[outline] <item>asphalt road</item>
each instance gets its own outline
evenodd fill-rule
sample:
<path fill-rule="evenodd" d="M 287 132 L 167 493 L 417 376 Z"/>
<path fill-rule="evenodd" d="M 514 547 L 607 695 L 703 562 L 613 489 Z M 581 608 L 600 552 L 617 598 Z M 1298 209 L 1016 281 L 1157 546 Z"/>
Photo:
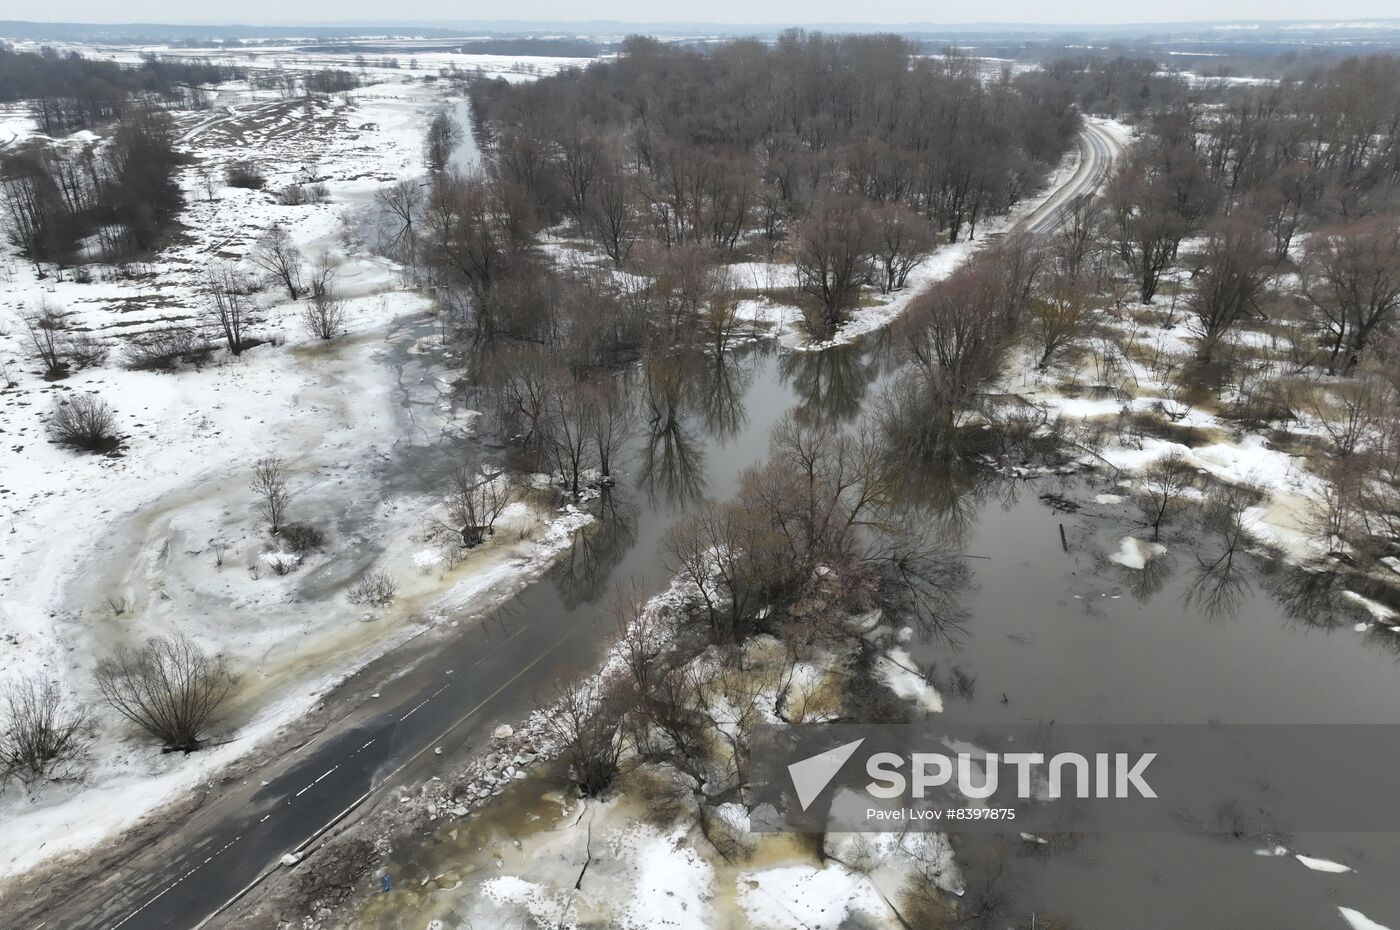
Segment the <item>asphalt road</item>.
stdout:
<path fill-rule="evenodd" d="M 70 928 L 192 928 L 200 924 L 271 870 L 285 853 L 300 850 L 380 790 L 422 777 L 439 759 L 431 751 L 440 745 L 458 748 L 488 741 L 487 727 L 500 718 L 527 711 L 566 665 L 589 663 L 606 636 L 588 623 L 563 622 L 563 616 L 534 601 L 550 600 L 550 591 L 526 591 L 503 611 L 443 645 L 443 649 L 403 677 L 383 685 L 372 706 L 386 708 L 377 716 L 351 722 L 342 730 L 312 742 L 244 782 L 220 788 L 181 829 L 184 839 L 177 849 L 151 847 L 89 889 L 69 899 L 62 908 L 34 918 L 27 926 Z M 554 625 L 530 618 L 537 610 L 562 619 Z"/>
<path fill-rule="evenodd" d="M 1080 161 L 1072 177 L 1040 206 L 1018 224 L 1020 229 L 1027 232 L 1042 234 L 1052 232 L 1063 222 L 1073 202 L 1081 196 L 1095 192 L 1106 181 L 1115 161 L 1121 153 L 1121 146 L 1111 134 L 1097 125 L 1085 120 L 1079 139 Z"/>
<path fill-rule="evenodd" d="M 592 668 L 613 634 L 593 604 L 566 604 L 555 585 L 538 581 L 480 623 L 465 625 L 459 634 L 433 644 L 433 650 L 407 672 L 380 685 L 377 698 L 364 699 L 364 678 L 373 675 L 390 678 L 384 664 L 405 661 L 402 652 L 386 658 L 327 697 L 328 708 L 353 698 L 355 706 L 323 736 L 281 757 L 247 780 L 215 785 L 199 809 L 181 821 L 173 835 L 158 837 L 112 867 L 103 878 L 40 913 L 21 914 L 12 926 L 72 930 L 147 930 L 198 927 L 271 872 L 284 854 L 301 850 L 388 788 L 426 777 L 441 760 L 432 750 L 440 746 L 456 756 L 488 741 L 490 724 L 522 715 L 534 707 L 566 667 Z M 1081 161 L 1074 175 L 1043 205 L 1023 220 L 1019 228 L 1038 233 L 1054 231 L 1074 198 L 1095 190 L 1106 178 L 1120 147 L 1106 131 L 1087 123 L 1080 137 Z M 637 540 L 632 549 L 654 547 L 659 540 Z"/>

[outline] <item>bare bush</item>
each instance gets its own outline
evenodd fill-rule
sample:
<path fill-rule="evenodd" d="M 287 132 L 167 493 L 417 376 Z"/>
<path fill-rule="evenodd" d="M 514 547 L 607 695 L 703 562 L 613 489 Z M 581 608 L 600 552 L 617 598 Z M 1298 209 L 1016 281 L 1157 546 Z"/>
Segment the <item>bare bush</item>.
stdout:
<path fill-rule="evenodd" d="M 389 605 L 396 599 L 399 583 L 384 571 L 372 570 L 364 573 L 347 588 L 347 599 L 353 604 L 359 605 L 364 604 L 381 607 Z"/>
<path fill-rule="evenodd" d="M 77 394 L 67 398 L 55 398 L 47 426 L 48 435 L 55 442 L 88 452 L 107 452 L 116 448 L 119 444 L 114 411 L 95 394 Z"/>
<path fill-rule="evenodd" d="M 281 526 L 279 534 L 296 555 L 303 556 L 310 552 L 322 549 L 326 542 L 326 532 L 313 524 L 294 522 Z"/>
<path fill-rule="evenodd" d="M 1314 391 L 1309 395 L 1308 402 L 1312 412 L 1330 440 L 1334 454 L 1340 457 L 1350 456 L 1364 449 L 1378 439 L 1381 425 L 1394 409 L 1394 399 L 1388 386 L 1379 379 L 1365 375 L 1348 382 L 1340 384 L 1328 392 Z"/>
<path fill-rule="evenodd" d="M 225 184 L 230 187 L 254 190 L 261 190 L 266 184 L 266 179 L 260 166 L 250 160 L 240 160 L 229 163 L 225 171 Z"/>
<path fill-rule="evenodd" d="M 97 685 L 106 702 L 115 710 L 149 735 L 160 741 L 167 751 L 193 752 L 203 747 L 205 732 L 218 721 L 235 682 L 222 657 L 209 655 L 187 637 L 180 635 L 170 638 L 154 637 L 138 648 L 122 646 L 110 657 L 99 662 L 96 672 Z"/>
<path fill-rule="evenodd" d="M 64 377 L 68 370 L 64 349 L 67 326 L 64 315 L 44 299 L 34 312 L 25 315 L 24 320 L 31 344 L 44 367 L 43 375 L 46 379 L 53 380 Z"/>
<path fill-rule="evenodd" d="M 296 206 L 323 203 L 329 199 L 329 188 L 322 182 L 314 182 L 305 184 L 295 183 L 283 187 L 278 193 L 278 201 L 284 206 Z"/>
<path fill-rule="evenodd" d="M 84 709 L 72 706 L 63 696 L 56 681 L 25 677 L 11 685 L 6 694 L 7 715 L 0 733 L 0 776 L 11 775 L 26 783 L 75 776 L 93 738 L 90 716 Z"/>
<path fill-rule="evenodd" d="M 67 339 L 63 347 L 63 354 L 71 368 L 78 369 L 95 366 L 101 363 L 108 353 L 108 346 L 89 332 L 74 332 Z"/>
<path fill-rule="evenodd" d="M 135 370 L 173 372 L 182 364 L 200 367 L 206 363 L 214 348 L 212 344 L 194 328 L 189 326 L 172 326 L 152 331 L 134 339 L 125 346 L 126 367 Z"/>
<path fill-rule="evenodd" d="M 282 458 L 270 455 L 256 461 L 250 488 L 258 497 L 257 511 L 268 524 L 270 533 L 276 537 L 283 527 L 290 500 L 286 468 Z"/>
<path fill-rule="evenodd" d="M 327 292 L 313 295 L 303 308 L 301 318 L 304 329 L 311 337 L 326 341 L 330 340 L 344 333 L 345 308 L 344 302 Z"/>

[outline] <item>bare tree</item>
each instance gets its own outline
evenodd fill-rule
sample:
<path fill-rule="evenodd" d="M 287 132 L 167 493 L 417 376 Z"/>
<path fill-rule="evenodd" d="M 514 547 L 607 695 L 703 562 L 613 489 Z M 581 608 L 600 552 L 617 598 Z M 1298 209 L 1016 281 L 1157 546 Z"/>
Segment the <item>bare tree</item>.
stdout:
<path fill-rule="evenodd" d="M 903 384 L 896 383 L 888 410 L 902 414 L 888 419 L 888 426 L 902 434 L 897 441 L 909 451 L 925 454 L 944 448 L 964 419 L 985 379 L 995 371 L 1005 337 L 1005 280 L 994 253 L 985 253 L 950 277 L 916 296 L 899 325 L 906 337 L 907 350 L 914 364 Z M 900 392 L 906 396 L 896 404 Z"/>
<path fill-rule="evenodd" d="M 167 751 L 193 752 L 202 747 L 206 731 L 218 721 L 235 683 L 222 657 L 211 657 L 190 639 L 182 635 L 171 638 L 154 637 L 138 648 L 122 646 L 111 656 L 98 662 L 95 680 L 103 697 L 110 706 L 149 735 L 161 741 Z"/>
<path fill-rule="evenodd" d="M 375 202 L 381 214 L 391 226 L 391 235 L 384 248 L 391 254 L 401 254 L 405 256 L 409 264 L 416 267 L 417 259 L 417 231 L 414 224 L 421 214 L 424 200 L 423 189 L 417 181 L 412 179 L 404 179 L 376 192 Z"/>
<path fill-rule="evenodd" d="M 788 558 L 766 534 L 768 516 L 738 502 L 703 502 L 667 531 L 663 543 L 668 565 L 695 586 L 705 607 L 712 637 L 719 641 L 739 642 L 743 639 L 758 607 L 765 581 L 773 572 L 788 577 L 793 567 L 782 560 Z"/>
<path fill-rule="evenodd" d="M 1209 362 L 1222 338 L 1249 314 L 1262 314 L 1261 304 L 1273 275 L 1264 234 L 1252 218 L 1236 215 L 1217 220 L 1212 226 L 1198 261 L 1193 288 L 1188 299 L 1188 308 L 1195 317 L 1194 328 L 1199 339 L 1198 358 L 1203 362 Z"/>
<path fill-rule="evenodd" d="M 584 797 L 596 797 L 606 790 L 617 773 L 623 746 L 617 703 L 602 679 L 585 677 L 572 680 L 563 680 L 555 688 L 552 701 L 545 707 L 541 718 L 548 733 L 561 745 L 563 758 L 569 763 L 573 778 Z"/>
<path fill-rule="evenodd" d="M 280 225 L 274 225 L 257 242 L 248 257 L 250 261 L 265 272 L 287 291 L 289 299 L 295 301 L 303 294 L 302 269 L 303 257 L 288 231 Z"/>
<path fill-rule="evenodd" d="M 442 110 L 435 114 L 429 125 L 425 138 L 424 149 L 425 160 L 430 171 L 440 173 L 446 169 L 454 152 L 463 139 L 463 129 L 448 111 Z"/>
<path fill-rule="evenodd" d="M 793 247 L 793 256 L 800 288 L 817 303 L 817 312 L 808 320 L 818 332 L 828 331 L 844 320 L 847 311 L 854 303 L 861 286 L 868 279 L 874 240 L 868 207 L 859 198 L 841 197 L 830 199 L 817 206 L 809 218 L 798 228 Z"/>
<path fill-rule="evenodd" d="M 1030 331 L 1040 352 L 1038 369 L 1045 370 L 1055 353 L 1068 346 L 1086 333 L 1091 316 L 1086 295 L 1077 280 L 1064 274 L 1055 274 L 1032 301 L 1030 307 Z"/>
<path fill-rule="evenodd" d="M 1051 249 L 1061 272 L 1072 279 L 1078 278 L 1092 256 L 1099 242 L 1098 211 L 1092 195 L 1083 195 L 1072 201 L 1056 234 Z"/>
<path fill-rule="evenodd" d="M 446 502 L 447 527 L 460 537 L 462 546 L 469 548 L 479 545 L 493 532 L 494 524 L 511 500 L 509 483 L 500 472 L 485 476 L 463 465 L 453 473 Z"/>
<path fill-rule="evenodd" d="M 903 288 L 911 271 L 932 254 L 936 244 L 936 232 L 928 221 L 902 204 L 894 203 L 881 207 L 873 213 L 873 250 L 878 268 L 877 280 L 881 293 L 887 294 Z"/>
<path fill-rule="evenodd" d="M 1351 370 L 1375 336 L 1391 326 L 1400 310 L 1400 224 L 1394 216 L 1381 216 L 1341 229 L 1321 230 L 1309 236 L 1301 269 L 1302 291 L 1321 321 L 1327 340 L 1329 373 Z"/>
<path fill-rule="evenodd" d="M 306 283 L 309 295 L 313 297 L 327 296 L 332 293 L 335 280 L 339 272 L 339 264 L 330 253 L 322 251 L 315 259 L 309 270 L 309 278 Z"/>
<path fill-rule="evenodd" d="M 255 462 L 253 477 L 249 488 L 258 496 L 257 508 L 259 515 L 268 523 L 270 534 L 276 537 L 284 525 L 290 500 L 287 472 L 283 460 L 276 455 L 268 455 Z"/>
<path fill-rule="evenodd" d="M 592 465 L 589 423 L 590 415 L 589 404 L 579 391 L 553 390 L 546 399 L 544 429 L 545 447 L 556 471 L 575 498 L 580 493 L 583 474 Z"/>
<path fill-rule="evenodd" d="M 227 264 L 213 264 L 206 269 L 203 284 L 203 316 L 217 326 L 222 333 L 230 354 L 237 356 L 250 344 L 245 331 L 251 320 L 251 304 L 247 295 L 249 287 L 246 281 L 237 269 Z"/>
<path fill-rule="evenodd" d="M 717 359 L 721 359 L 741 326 L 738 296 L 726 280 L 723 286 L 714 288 L 712 295 L 705 304 L 702 314 L 702 324 L 709 347 Z M 716 274 L 727 278 L 727 272 L 720 271 Z"/>
<path fill-rule="evenodd" d="M 7 715 L 0 733 L 0 777 L 11 774 L 26 783 L 47 779 L 60 779 L 75 775 L 93 738 L 91 717 L 85 709 L 72 706 L 64 697 L 57 683 L 51 680 L 27 677 L 12 683 L 6 694 Z"/>
<path fill-rule="evenodd" d="M 602 173 L 595 183 L 593 194 L 589 199 L 584 225 L 597 240 L 617 268 L 628 259 L 641 227 L 632 181 L 619 170 Z"/>
<path fill-rule="evenodd" d="M 1151 137 L 1138 145 L 1131 158 L 1109 183 L 1105 219 L 1106 231 L 1119 257 L 1137 279 L 1142 303 L 1151 303 L 1162 276 L 1175 260 L 1180 243 L 1195 229 L 1211 205 L 1214 192 L 1201 164 L 1186 143 L 1159 137 Z"/>
<path fill-rule="evenodd" d="M 632 405 L 625 391 L 609 377 L 580 386 L 586 395 L 586 427 L 592 447 L 593 459 L 597 463 L 602 483 L 608 485 L 613 483 L 613 474 L 617 459 L 624 447 L 631 430 L 632 420 Z"/>
<path fill-rule="evenodd" d="M 1158 538 L 1161 526 L 1186 502 L 1185 493 L 1194 484 L 1195 470 L 1181 452 L 1173 451 L 1149 464 L 1138 479 L 1134 497 L 1136 503 L 1143 515 L 1145 525 L 1152 527 L 1154 540 Z"/>

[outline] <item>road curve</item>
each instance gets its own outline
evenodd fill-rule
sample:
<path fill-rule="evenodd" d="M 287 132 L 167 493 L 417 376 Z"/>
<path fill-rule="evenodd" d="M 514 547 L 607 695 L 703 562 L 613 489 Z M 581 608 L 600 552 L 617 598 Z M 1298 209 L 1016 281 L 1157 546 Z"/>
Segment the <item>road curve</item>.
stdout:
<path fill-rule="evenodd" d="M 1071 178 L 1018 224 L 1017 228 L 1026 232 L 1040 234 L 1052 232 L 1063 223 L 1073 203 L 1080 197 L 1096 192 L 1107 179 L 1122 151 L 1122 144 L 1100 125 L 1085 118 L 1079 136 L 1080 162 Z"/>
<path fill-rule="evenodd" d="M 599 661 L 612 629 L 577 615 L 573 607 L 559 604 L 554 586 L 540 580 L 486 618 L 420 655 L 389 654 L 326 696 L 323 705 L 341 709 L 321 737 L 286 752 L 244 779 L 227 778 L 211 786 L 199 806 L 154 837 L 126 838 L 90 856 L 90 870 L 101 875 L 57 904 L 36 897 L 29 906 L 6 902 L 20 913 L 0 915 L 8 928 L 80 930 L 146 930 L 200 927 L 276 869 L 284 853 L 303 850 L 391 787 L 424 778 L 452 756 L 436 758 L 433 749 L 464 750 L 487 743 L 486 726 L 499 719 L 516 719 L 535 707 L 541 691 L 567 667 L 589 667 Z M 1122 147 L 1106 130 L 1086 120 L 1080 134 L 1080 163 L 1070 179 L 1016 227 L 1034 234 L 1056 230 L 1076 197 L 1094 192 L 1105 181 Z"/>

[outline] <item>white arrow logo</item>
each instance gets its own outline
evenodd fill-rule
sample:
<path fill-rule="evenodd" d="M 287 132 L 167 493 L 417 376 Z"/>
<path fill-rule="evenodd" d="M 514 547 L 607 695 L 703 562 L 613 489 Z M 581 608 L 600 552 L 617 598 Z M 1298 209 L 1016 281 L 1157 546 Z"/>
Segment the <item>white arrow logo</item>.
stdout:
<path fill-rule="evenodd" d="M 806 811 L 810 805 L 837 774 L 863 742 L 862 738 L 788 765 L 788 769 L 802 810 Z"/>

